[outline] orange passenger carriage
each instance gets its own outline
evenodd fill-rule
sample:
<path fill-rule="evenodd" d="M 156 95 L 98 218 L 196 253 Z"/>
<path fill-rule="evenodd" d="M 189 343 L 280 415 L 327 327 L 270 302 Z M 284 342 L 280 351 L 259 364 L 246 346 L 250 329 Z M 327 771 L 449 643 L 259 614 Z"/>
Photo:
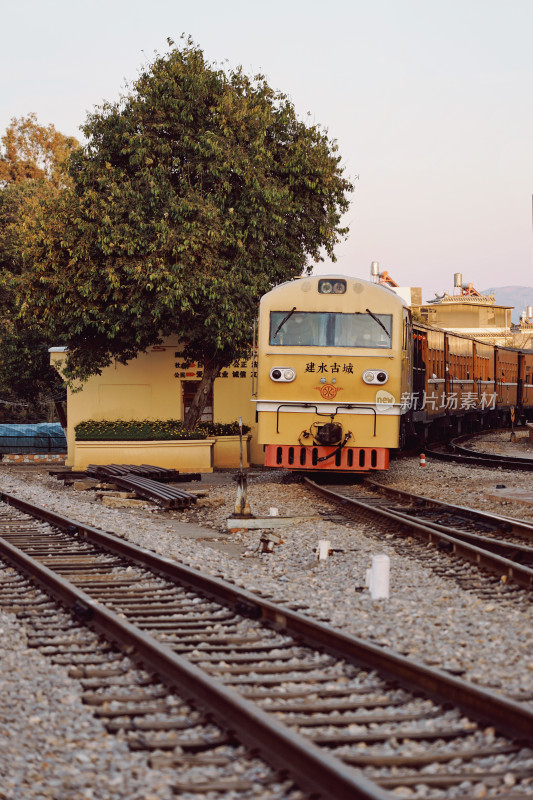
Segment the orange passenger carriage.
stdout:
<path fill-rule="evenodd" d="M 505 409 L 516 406 L 518 402 L 518 383 L 519 361 L 519 351 L 503 348 L 496 348 L 495 353 L 495 384 L 497 396 L 497 403 L 500 408 Z"/>
<path fill-rule="evenodd" d="M 533 351 L 522 351 L 522 356 L 520 360 L 518 382 L 518 395 L 519 407 L 527 409 L 533 407 Z"/>

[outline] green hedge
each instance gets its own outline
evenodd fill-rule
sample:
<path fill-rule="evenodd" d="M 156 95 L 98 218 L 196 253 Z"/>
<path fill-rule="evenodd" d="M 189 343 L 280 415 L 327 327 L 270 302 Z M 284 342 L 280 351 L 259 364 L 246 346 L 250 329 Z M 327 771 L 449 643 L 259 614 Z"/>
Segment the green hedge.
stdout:
<path fill-rule="evenodd" d="M 183 431 L 181 420 L 162 420 L 158 421 L 146 420 L 126 420 L 104 421 L 86 420 L 75 426 L 76 441 L 119 440 L 123 441 L 170 440 L 193 440 L 204 439 L 210 436 L 239 435 L 239 426 L 237 422 L 225 424 L 203 422 L 193 431 Z M 251 429 L 243 424 L 243 433 L 247 433 Z"/>
<path fill-rule="evenodd" d="M 197 430 L 205 431 L 208 436 L 239 435 L 240 430 L 238 422 L 226 423 L 222 423 L 200 422 L 198 425 Z M 250 427 L 244 424 L 242 427 L 243 434 L 250 432 Z"/>

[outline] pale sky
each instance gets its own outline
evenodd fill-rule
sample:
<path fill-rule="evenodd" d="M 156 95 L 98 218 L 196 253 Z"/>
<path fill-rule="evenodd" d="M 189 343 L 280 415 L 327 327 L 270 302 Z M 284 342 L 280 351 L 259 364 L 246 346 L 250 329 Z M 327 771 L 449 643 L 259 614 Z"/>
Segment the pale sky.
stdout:
<path fill-rule="evenodd" d="M 275 0 L 259 3 L 249 0 L 143 0 L 46 0 L 22 0 L 3 4 L 2 15 L 0 134 L 12 119 L 35 111 L 40 123 L 81 138 L 79 127 L 94 107 L 117 98 L 156 52 L 167 52 L 167 36 L 178 42 L 182 32 L 192 37 L 212 63 L 226 61 L 232 68 L 241 65 L 248 74 L 264 73 L 271 86 L 288 94 L 300 117 L 321 125 L 338 143 L 343 163 L 356 188 L 346 220 L 351 235 L 337 250 L 338 265 L 322 264 L 315 271 L 323 274 L 334 271 L 369 279 L 370 261 L 378 261 L 400 285 L 423 286 L 425 300 L 453 287 L 453 273 L 459 272 L 478 289 L 515 284 L 533 286 L 532 196 L 533 192 L 533 0 L 329 0 Z"/>

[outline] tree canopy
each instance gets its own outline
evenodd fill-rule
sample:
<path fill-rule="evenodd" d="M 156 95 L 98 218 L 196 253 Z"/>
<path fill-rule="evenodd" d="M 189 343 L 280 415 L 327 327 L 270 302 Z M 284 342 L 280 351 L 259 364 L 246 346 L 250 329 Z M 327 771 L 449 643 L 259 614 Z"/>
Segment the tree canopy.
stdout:
<path fill-rule="evenodd" d="M 30 113 L 27 117 L 13 118 L 1 140 L 2 146 L 0 153 L 0 185 L 19 184 L 28 180 L 44 179 L 56 187 L 62 185 L 65 179 L 64 166 L 71 153 L 79 144 L 75 138 L 66 136 L 56 130 L 52 124 L 46 127 L 39 125 L 35 113 Z"/>
<path fill-rule="evenodd" d="M 74 138 L 64 136 L 51 125 L 47 127 L 39 125 L 35 114 L 13 120 L 1 140 L 0 157 L 0 333 L 1 345 L 0 368 L 0 397 L 4 404 L 0 410 L 5 417 L 4 409 L 9 409 L 7 416 L 11 419 L 28 416 L 34 419 L 45 416 L 43 403 L 53 402 L 65 394 L 59 377 L 49 364 L 47 332 L 34 325 L 33 320 L 21 320 L 17 313 L 17 287 L 25 281 L 30 265 L 24 258 L 28 235 L 33 228 L 43 206 L 52 204 L 70 181 L 64 167 L 71 152 L 79 145 Z"/>
<path fill-rule="evenodd" d="M 270 88 L 263 76 L 247 77 L 241 69 L 226 71 L 209 64 L 195 43 L 188 41 L 153 60 L 119 103 L 107 103 L 89 116 L 83 129 L 88 144 L 72 153 L 68 167 L 73 189 L 40 208 L 25 253 L 33 265 L 30 279 L 21 286 L 23 317 L 33 319 L 69 344 L 67 375 L 83 380 L 116 360 L 124 362 L 168 334 L 176 333 L 185 344 L 184 358 L 204 364 L 204 381 L 209 384 L 224 366 L 247 352 L 259 297 L 273 286 L 309 270 L 309 260 L 321 261 L 323 252 L 334 259 L 334 246 L 348 231 L 340 225 L 352 186 L 343 173 L 335 142 L 317 127 L 300 122 L 288 97 Z"/>

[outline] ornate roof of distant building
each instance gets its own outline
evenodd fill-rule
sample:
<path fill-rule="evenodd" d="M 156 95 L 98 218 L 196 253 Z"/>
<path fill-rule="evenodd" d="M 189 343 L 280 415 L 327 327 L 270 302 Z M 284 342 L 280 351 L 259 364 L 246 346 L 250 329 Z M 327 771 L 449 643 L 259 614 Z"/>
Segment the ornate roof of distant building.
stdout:
<path fill-rule="evenodd" d="M 452 295 L 445 293 L 440 296 L 436 294 L 434 299 L 426 301 L 425 305 L 454 304 L 461 305 L 470 304 L 496 307 L 508 309 L 514 307 L 496 304 L 495 294 L 485 295 L 480 294 L 475 288 L 471 282 L 467 284 L 461 284 L 459 293 Z"/>
<path fill-rule="evenodd" d="M 434 299 L 428 301 L 424 304 L 456 303 L 464 304 L 469 303 L 489 305 L 495 305 L 495 295 L 450 295 L 446 293 L 440 296 L 436 295 Z"/>
<path fill-rule="evenodd" d="M 450 332 L 464 335 L 475 338 L 486 337 L 499 337 L 509 335 L 510 331 L 510 328 L 502 327 L 488 327 L 472 328 L 454 327 L 442 326 L 442 329 Z"/>

